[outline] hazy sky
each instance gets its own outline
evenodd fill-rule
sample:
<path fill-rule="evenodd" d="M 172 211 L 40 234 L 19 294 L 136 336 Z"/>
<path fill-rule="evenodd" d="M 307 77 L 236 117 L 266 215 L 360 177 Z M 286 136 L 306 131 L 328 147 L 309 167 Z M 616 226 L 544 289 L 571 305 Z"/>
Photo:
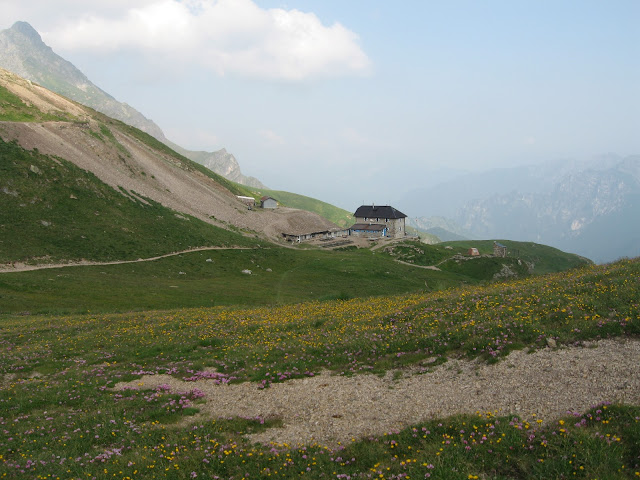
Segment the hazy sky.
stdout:
<path fill-rule="evenodd" d="M 363 202 L 388 203 L 401 196 L 402 190 L 428 185 L 448 170 L 474 170 L 568 158 L 585 158 L 611 151 L 623 155 L 640 154 L 640 0 L 523 0 L 485 1 L 273 0 L 0 0 L 0 30 L 19 20 L 28 21 L 54 51 L 73 63 L 101 88 L 154 120 L 171 140 L 189 149 L 217 150 L 224 147 L 236 156 L 245 174 L 256 176 L 270 187 L 313 196 L 351 210 Z"/>

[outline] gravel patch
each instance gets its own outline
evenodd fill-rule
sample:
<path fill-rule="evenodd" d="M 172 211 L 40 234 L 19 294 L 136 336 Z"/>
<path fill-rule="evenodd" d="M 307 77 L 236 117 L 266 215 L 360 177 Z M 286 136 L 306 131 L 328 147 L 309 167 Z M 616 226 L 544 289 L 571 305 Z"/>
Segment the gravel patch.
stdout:
<path fill-rule="evenodd" d="M 605 401 L 640 404 L 640 340 L 604 340 L 581 347 L 547 348 L 529 354 L 524 351 L 514 352 L 497 364 L 489 365 L 479 361 L 451 360 L 427 373 L 419 374 L 406 371 L 388 372 L 386 376 L 362 375 L 347 377 L 323 373 L 317 376 L 274 384 L 262 391 L 255 383 L 217 385 L 212 381 L 185 382 L 166 375 L 145 376 L 138 380 L 116 384 L 116 390 L 126 387 L 151 388 L 164 384 L 170 385 L 174 391 L 188 391 L 196 387 L 206 394 L 200 415 L 211 418 L 248 417 L 277 417 L 283 420 L 283 428 L 272 428 L 248 437 L 251 441 L 295 445 L 316 443 L 330 446 L 369 436 L 377 436 L 426 420 L 461 413 L 494 412 L 500 415 L 513 414 L 530 421 L 540 420 L 551 422 L 570 411 L 583 412 L 592 406 Z"/>

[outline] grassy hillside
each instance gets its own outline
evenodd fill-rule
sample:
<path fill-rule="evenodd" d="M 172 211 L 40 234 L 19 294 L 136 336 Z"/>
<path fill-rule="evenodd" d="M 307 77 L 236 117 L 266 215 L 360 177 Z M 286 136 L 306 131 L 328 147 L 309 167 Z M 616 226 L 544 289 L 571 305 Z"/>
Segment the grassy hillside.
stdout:
<path fill-rule="evenodd" d="M 0 264 L 14 261 L 29 262 L 38 258 L 38 262 L 81 259 L 104 260 L 136 259 L 201 246 L 230 245 L 256 245 L 255 241 L 251 242 L 238 234 L 212 226 L 195 218 L 179 215 L 155 202 L 115 191 L 91 174 L 60 158 L 54 158 L 23 149 L 14 143 L 8 143 L 0 140 L 0 254 Z"/>
<path fill-rule="evenodd" d="M 20 98 L 0 84 L 0 121 L 19 122 L 32 122 L 55 121 L 68 121 L 73 120 L 72 116 L 63 112 L 45 113 L 41 112 L 36 106 L 25 104 Z"/>
<path fill-rule="evenodd" d="M 430 266 L 436 266 L 444 271 L 465 275 L 479 281 L 493 280 L 501 275 L 507 276 L 511 273 L 515 276 L 521 277 L 531 274 L 541 274 L 565 271 L 574 268 L 585 266 L 591 264 L 589 260 L 574 254 L 563 252 L 555 248 L 530 242 L 522 242 L 498 240 L 509 249 L 507 258 L 485 257 L 493 254 L 493 240 L 473 241 L 466 240 L 446 242 L 433 245 L 426 245 L 416 242 L 404 242 L 385 249 L 385 253 L 399 260 L 417 265 Z M 473 247 L 477 248 L 482 257 L 469 257 L 468 250 Z"/>
<path fill-rule="evenodd" d="M 556 248 L 531 242 L 520 242 L 508 240 L 502 240 L 498 239 L 496 241 L 506 246 L 508 251 L 507 258 L 521 259 L 523 261 L 533 263 L 533 273 L 538 274 L 553 273 L 587 265 L 592 263 L 590 260 L 575 254 L 564 252 Z M 465 254 L 472 247 L 478 248 L 480 254 L 492 254 L 494 240 L 468 240 L 464 241 L 446 242 L 442 245 L 454 247 L 454 251 Z"/>
<path fill-rule="evenodd" d="M 149 262 L 119 265 L 71 267 L 0 275 L 0 313 L 17 312 L 71 312 L 122 311 L 212 306 L 217 305 L 269 305 L 290 304 L 304 301 L 375 296 L 447 288 L 474 281 L 464 275 L 433 271 L 402 265 L 385 256 L 365 250 L 338 251 L 298 250 L 273 247 L 244 250 L 224 250 L 196 252 Z M 252 270 L 252 275 L 242 274 L 244 269 Z"/>
<path fill-rule="evenodd" d="M 353 213 L 334 206 L 328 203 L 306 196 L 288 192 L 282 191 L 263 189 L 252 189 L 253 196 L 258 199 L 265 195 L 273 197 L 282 205 L 289 207 L 316 213 L 341 227 L 348 227 L 355 223 Z"/>
<path fill-rule="evenodd" d="M 280 426 L 287 418 L 192 418 L 210 399 L 194 385 L 184 393 L 167 388 L 147 389 L 142 385 L 121 392 L 112 389 L 116 382 L 140 379 L 144 373 L 169 374 L 178 379 L 213 378 L 225 382 L 253 381 L 256 387 L 298 378 L 328 370 L 343 375 L 410 367 L 427 371 L 452 356 L 496 362 L 515 349 L 544 349 L 550 337 L 561 347 L 595 339 L 640 336 L 640 261 L 633 260 L 500 284 L 435 293 L 245 309 L 216 308 L 113 315 L 2 317 L 0 356 L 2 423 L 0 470 L 6 478 L 174 478 L 325 478 L 441 478 L 445 479 L 516 478 L 636 478 L 640 473 L 640 406 L 604 404 L 540 425 L 492 411 L 420 422 L 398 431 L 374 433 L 339 445 L 306 444 L 261 446 L 246 439 L 243 434 Z"/>

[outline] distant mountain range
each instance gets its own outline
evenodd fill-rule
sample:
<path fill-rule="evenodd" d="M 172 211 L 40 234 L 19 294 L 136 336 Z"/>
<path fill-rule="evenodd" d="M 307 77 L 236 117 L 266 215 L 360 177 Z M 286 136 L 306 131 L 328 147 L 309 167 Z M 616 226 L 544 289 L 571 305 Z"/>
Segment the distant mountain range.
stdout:
<path fill-rule="evenodd" d="M 232 181 L 254 187 L 265 188 L 257 178 L 244 176 L 235 157 L 224 149 L 212 152 L 200 152 L 190 151 L 178 146 L 167 139 L 159 126 L 132 107 L 125 103 L 120 102 L 94 84 L 79 70 L 72 64 L 58 55 L 44 43 L 36 30 L 29 23 L 18 21 L 11 28 L 0 31 L 0 66 L 24 78 L 43 86 L 52 91 L 140 129 L 161 141 L 188 158 L 201 164 Z"/>
<path fill-rule="evenodd" d="M 624 256 L 640 256 L 640 156 L 621 157 L 611 154 L 580 162 L 571 160 L 549 162 L 541 165 L 492 170 L 476 174 L 468 174 L 429 189 L 413 191 L 398 202 L 402 205 L 429 205 L 429 212 L 411 212 L 418 217 L 411 222 L 423 230 L 439 235 L 432 229 L 438 227 L 444 229 L 441 238 L 449 233 L 477 239 L 498 238 L 539 242 L 582 255 L 599 262 L 611 261 Z"/>

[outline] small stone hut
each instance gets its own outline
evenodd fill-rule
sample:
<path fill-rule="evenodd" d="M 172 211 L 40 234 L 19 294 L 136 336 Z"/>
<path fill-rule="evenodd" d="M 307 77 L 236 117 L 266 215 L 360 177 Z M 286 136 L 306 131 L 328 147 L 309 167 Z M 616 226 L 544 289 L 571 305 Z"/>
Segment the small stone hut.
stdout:
<path fill-rule="evenodd" d="M 507 255 L 507 247 L 504 245 L 498 242 L 494 241 L 493 248 L 494 256 L 501 257 L 506 257 Z"/>
<path fill-rule="evenodd" d="M 243 196 L 238 195 L 237 198 L 243 203 L 249 207 L 251 207 L 255 206 L 255 200 L 253 197 Z"/>
<path fill-rule="evenodd" d="M 260 201 L 260 204 L 261 208 L 266 209 L 276 209 L 277 207 L 277 200 L 269 196 L 263 196 Z"/>

